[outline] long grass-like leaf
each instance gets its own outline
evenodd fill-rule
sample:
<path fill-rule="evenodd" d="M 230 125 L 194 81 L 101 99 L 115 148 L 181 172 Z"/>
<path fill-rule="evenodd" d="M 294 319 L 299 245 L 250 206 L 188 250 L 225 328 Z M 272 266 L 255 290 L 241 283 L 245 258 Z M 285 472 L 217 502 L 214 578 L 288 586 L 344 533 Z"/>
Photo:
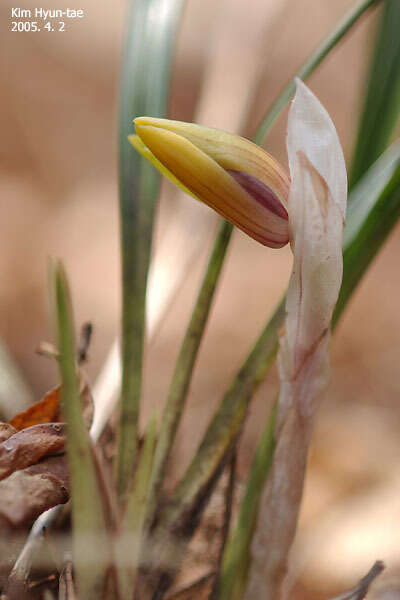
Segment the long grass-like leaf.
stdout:
<path fill-rule="evenodd" d="M 400 6 L 399 0 L 385 0 L 382 12 L 378 34 L 370 69 L 368 82 L 353 160 L 352 169 L 350 175 L 350 187 L 352 187 L 388 146 L 394 128 L 398 120 L 400 105 Z"/>
<path fill-rule="evenodd" d="M 122 375 L 120 432 L 117 471 L 118 490 L 124 494 L 130 481 L 135 454 L 137 450 L 145 327 L 145 307 L 146 285 L 150 257 L 155 203 L 159 189 L 159 178 L 155 170 L 134 151 L 127 139 L 133 118 L 140 115 L 163 116 L 166 110 L 173 44 L 184 0 L 136 0 L 131 7 L 127 30 L 127 38 L 124 56 L 121 90 L 119 149 L 119 174 L 122 274 Z"/>
<path fill-rule="evenodd" d="M 61 405 L 63 416 L 68 425 L 67 452 L 71 481 L 72 515 L 73 526 L 74 562 L 80 596 L 88 600 L 97 600 L 101 598 L 106 584 L 105 579 L 111 554 L 104 505 L 90 439 L 84 423 L 76 371 L 74 330 L 72 306 L 66 274 L 62 265 L 58 263 L 51 268 L 51 283 L 53 291 L 57 333 L 60 356 L 59 363 L 62 382 Z"/>
<path fill-rule="evenodd" d="M 322 41 L 299 69 L 292 79 L 289 81 L 270 108 L 259 126 L 253 140 L 258 144 L 261 144 L 270 130 L 278 116 L 293 96 L 295 89 L 295 77 L 305 80 L 318 66 L 343 37 L 366 11 L 379 2 L 379 0 L 363 0 L 351 9 L 334 28 L 330 34 Z"/>
<path fill-rule="evenodd" d="M 351 193 L 352 200 L 347 217 L 348 224 L 344 231 L 343 245 L 344 249 L 343 259 L 344 263 L 344 277 L 338 301 L 333 316 L 333 324 L 337 322 L 352 294 L 371 262 L 393 228 L 400 216 L 400 142 L 397 142 L 370 168 Z"/>
<path fill-rule="evenodd" d="M 265 427 L 256 451 L 243 498 L 234 531 L 228 541 L 225 552 L 220 577 L 218 600 L 240 600 L 243 592 L 250 562 L 250 546 L 257 519 L 260 497 L 260 493 L 263 488 L 271 466 L 275 447 L 274 431 L 275 427 L 277 405 L 275 405 Z"/>

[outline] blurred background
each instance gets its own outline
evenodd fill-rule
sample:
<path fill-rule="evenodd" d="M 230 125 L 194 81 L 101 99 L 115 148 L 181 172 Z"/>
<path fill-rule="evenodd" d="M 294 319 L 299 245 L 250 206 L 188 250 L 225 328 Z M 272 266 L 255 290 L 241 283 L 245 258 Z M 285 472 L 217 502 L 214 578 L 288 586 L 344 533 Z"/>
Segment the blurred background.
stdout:
<path fill-rule="evenodd" d="M 93 382 L 119 329 L 120 284 L 118 207 L 116 165 L 116 122 L 120 58 L 126 4 L 122 1 L 79 0 L 85 18 L 66 21 L 65 32 L 10 32 L 12 0 L 1 0 L 0 83 L 2 92 L 0 100 L 0 309 L 1 363 L 0 409 L 5 418 L 20 409 L 25 400 L 39 399 L 57 380 L 55 365 L 34 352 L 41 340 L 52 340 L 46 279 L 48 256 L 63 258 L 71 280 L 77 325 L 91 319 L 95 329 L 88 370 Z M 299 580 L 296 589 L 299 598 L 315 598 L 353 585 L 378 557 L 390 566 L 382 580 L 400 598 L 396 575 L 400 565 L 400 408 L 400 335 L 398 257 L 400 250 L 400 231 L 397 227 L 359 286 L 335 334 L 332 350 L 333 361 L 332 380 L 318 418 L 312 447 L 300 530 L 293 554 Z M 177 46 L 169 116 L 251 135 L 264 112 L 291 75 L 346 10 L 354 4 L 353 0 L 219 0 L 190 0 L 187 5 Z M 276 251 L 262 247 L 236 230 L 195 373 L 188 407 L 176 446 L 171 481 L 175 480 L 188 462 L 212 412 L 286 287 L 291 265 L 290 249 Z M 144 421 L 155 407 L 162 408 L 178 350 L 197 291 L 217 221 L 206 208 L 192 209 L 193 199 L 179 195 L 164 181 L 156 228 L 154 260 L 160 267 L 152 291 L 154 299 L 162 298 L 163 274 L 178 271 L 186 248 L 190 261 L 168 311 L 149 340 L 146 360 Z M 369 12 L 308 81 L 334 120 L 347 157 L 351 156 L 369 58 L 374 43 L 377 11 Z M 274 371 L 257 392 L 241 446 L 239 476 L 244 479 L 257 439 L 278 386 Z M 271 132 L 265 147 L 285 164 L 285 113 Z M 17 390 L 8 388 L 5 374 L 10 355 L 22 379 Z M 191 564 L 191 575 L 201 575 L 208 567 L 200 552 Z M 44 9 L 67 8 L 67 2 L 41 0 Z M 37 7 L 32 0 L 25 0 L 24 9 Z"/>

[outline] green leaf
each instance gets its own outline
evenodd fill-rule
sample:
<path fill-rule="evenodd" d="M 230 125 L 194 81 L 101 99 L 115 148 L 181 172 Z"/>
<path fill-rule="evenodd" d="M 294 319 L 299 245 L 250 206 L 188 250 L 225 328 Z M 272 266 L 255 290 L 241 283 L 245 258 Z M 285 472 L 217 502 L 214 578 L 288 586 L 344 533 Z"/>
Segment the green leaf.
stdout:
<path fill-rule="evenodd" d="M 339 297 L 333 317 L 333 324 L 337 322 L 352 294 L 373 259 L 383 244 L 396 223 L 400 215 L 400 145 L 398 141 L 384 153 L 380 159 L 371 167 L 350 194 L 347 218 L 347 225 L 344 231 L 343 245 L 344 277 Z"/>
<path fill-rule="evenodd" d="M 241 600 L 250 563 L 250 545 L 257 521 L 258 511 L 261 494 L 272 463 L 275 445 L 274 431 L 275 427 L 277 402 L 275 405 L 267 422 L 256 451 L 246 487 L 246 491 L 241 504 L 240 510 L 234 530 L 228 540 L 224 555 L 224 559 L 220 576 L 219 593 L 218 600 Z"/>
<path fill-rule="evenodd" d="M 367 86 L 354 155 L 350 179 L 350 187 L 352 187 L 387 147 L 398 119 L 400 108 L 400 2 L 396 0 L 385 0 L 382 12 L 377 41 L 371 63 Z"/>
<path fill-rule="evenodd" d="M 61 401 L 62 414 L 68 426 L 67 441 L 67 452 L 71 483 L 71 496 L 73 532 L 74 566 L 77 577 L 80 597 L 90 600 L 97 600 L 101 597 L 106 584 L 105 579 L 110 562 L 111 550 L 103 501 L 101 484 L 98 478 L 96 466 L 90 439 L 84 423 L 76 370 L 74 329 L 71 299 L 66 274 L 61 262 L 51 266 L 50 278 L 53 295 L 58 344 L 60 354 L 59 363 L 62 382 Z"/>
<path fill-rule="evenodd" d="M 174 41 L 184 0 L 137 0 L 131 3 L 122 71 L 119 134 L 119 173 L 122 279 L 122 365 L 121 408 L 117 472 L 118 490 L 123 495 L 130 482 L 134 458 L 138 445 L 138 426 L 139 420 L 145 326 L 145 306 L 146 286 L 151 247 L 155 204 L 159 190 L 159 177 L 156 171 L 133 149 L 128 140 L 128 134 L 132 132 L 132 120 L 137 116 L 143 115 L 159 117 L 165 115 L 167 103 Z"/>
<path fill-rule="evenodd" d="M 322 41 L 311 54 L 284 88 L 270 108 L 260 124 L 254 137 L 254 142 L 261 145 L 266 136 L 269 132 L 278 116 L 293 96 L 295 91 L 295 77 L 305 80 L 313 72 L 330 52 L 353 26 L 364 13 L 379 2 L 379 0 L 362 0 L 361 2 L 350 9 L 327 36 Z"/>

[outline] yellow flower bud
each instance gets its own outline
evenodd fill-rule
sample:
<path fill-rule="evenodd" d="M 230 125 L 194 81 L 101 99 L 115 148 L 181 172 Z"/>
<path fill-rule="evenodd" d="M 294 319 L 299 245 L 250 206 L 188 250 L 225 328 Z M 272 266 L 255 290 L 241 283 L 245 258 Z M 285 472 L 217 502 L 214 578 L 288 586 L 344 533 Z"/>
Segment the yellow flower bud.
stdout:
<path fill-rule="evenodd" d="M 290 184 L 289 178 L 278 161 L 258 146 L 246 139 L 239 136 L 218 130 L 197 125 L 163 119 L 140 117 L 135 120 L 136 135 L 130 136 L 131 144 L 160 171 L 178 186 L 213 209 L 247 234 L 264 245 L 274 248 L 280 248 L 288 242 L 288 216 L 286 207 Z"/>

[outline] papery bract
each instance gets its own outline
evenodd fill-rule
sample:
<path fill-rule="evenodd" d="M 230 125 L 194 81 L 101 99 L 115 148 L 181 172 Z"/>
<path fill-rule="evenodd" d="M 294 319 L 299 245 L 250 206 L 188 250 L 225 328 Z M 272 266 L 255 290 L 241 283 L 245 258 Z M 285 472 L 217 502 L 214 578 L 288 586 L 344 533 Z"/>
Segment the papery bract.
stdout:
<path fill-rule="evenodd" d="M 301 81 L 297 80 L 296 94 L 289 113 L 287 143 L 290 171 L 292 181 L 288 205 L 290 238 L 294 259 L 286 305 L 287 313 L 284 330 L 280 337 L 278 360 L 281 385 L 275 434 L 277 440 L 272 469 L 264 489 L 260 505 L 259 517 L 252 545 L 252 564 L 245 598 L 249 600 L 272 598 L 278 600 L 286 595 L 288 584 L 284 585 L 289 553 L 295 533 L 302 493 L 309 441 L 311 435 L 314 415 L 322 389 L 326 386 L 329 375 L 329 359 L 328 350 L 332 312 L 338 297 L 342 275 L 342 238 L 347 192 L 347 179 L 343 155 L 336 131 L 328 114 L 313 94 Z"/>

